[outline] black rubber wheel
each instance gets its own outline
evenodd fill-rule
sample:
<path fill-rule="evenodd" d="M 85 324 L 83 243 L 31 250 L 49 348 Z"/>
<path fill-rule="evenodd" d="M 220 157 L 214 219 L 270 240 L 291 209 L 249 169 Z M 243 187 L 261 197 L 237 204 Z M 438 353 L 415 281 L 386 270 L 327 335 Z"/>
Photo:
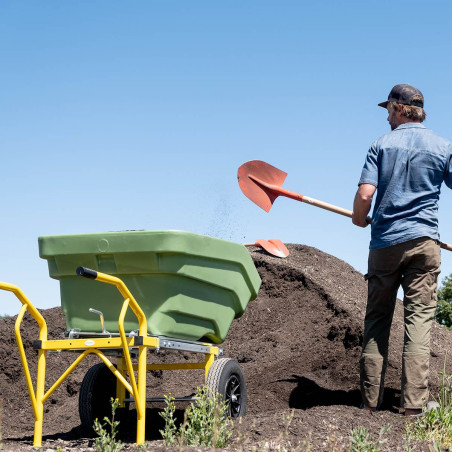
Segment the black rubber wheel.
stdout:
<path fill-rule="evenodd" d="M 245 381 L 241 368 L 237 361 L 229 358 L 222 358 L 215 361 L 209 370 L 206 381 L 206 385 L 215 393 L 219 393 L 228 405 L 227 416 L 233 419 L 246 415 L 246 407 L 247 397 Z"/>
<path fill-rule="evenodd" d="M 93 431 L 94 420 L 97 419 L 102 423 L 105 416 L 111 419 L 112 413 L 111 398 L 116 399 L 116 383 L 117 379 L 114 375 L 104 363 L 100 363 L 91 367 L 85 375 L 80 388 L 79 399 L 79 414 L 82 426 L 89 431 Z M 126 407 L 117 409 L 115 415 L 115 420 L 123 421 L 128 410 L 128 403 L 126 403 Z"/>

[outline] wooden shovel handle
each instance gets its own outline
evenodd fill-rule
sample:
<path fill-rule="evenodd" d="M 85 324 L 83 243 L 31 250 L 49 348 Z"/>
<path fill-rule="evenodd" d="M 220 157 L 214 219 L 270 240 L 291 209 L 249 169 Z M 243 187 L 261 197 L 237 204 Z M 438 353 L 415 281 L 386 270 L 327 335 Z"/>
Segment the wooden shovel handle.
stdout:
<path fill-rule="evenodd" d="M 353 212 L 349 210 L 321 201 L 307 196 L 303 196 L 301 201 L 312 205 L 316 207 L 322 208 L 347 217 L 352 218 Z M 372 218 L 368 216 L 366 219 L 367 224 L 372 224 Z"/>
<path fill-rule="evenodd" d="M 443 249 L 450 251 L 452 251 L 452 245 L 447 243 L 441 242 L 440 243 L 440 247 Z"/>

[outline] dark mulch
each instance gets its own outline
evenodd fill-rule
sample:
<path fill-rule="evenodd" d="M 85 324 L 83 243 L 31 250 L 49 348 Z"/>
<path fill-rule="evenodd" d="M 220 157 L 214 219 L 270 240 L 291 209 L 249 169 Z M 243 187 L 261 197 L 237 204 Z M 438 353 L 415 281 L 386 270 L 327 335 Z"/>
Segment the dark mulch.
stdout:
<path fill-rule="evenodd" d="M 248 415 L 237 425 L 232 448 L 273 448 L 280 444 L 291 450 L 308 440 L 314 450 L 339 450 L 348 445 L 352 427 L 367 426 L 375 436 L 384 425 L 391 424 L 392 428 L 385 436 L 388 440 L 382 450 L 405 450 L 404 433 L 407 420 L 397 412 L 400 396 L 401 350 L 403 335 L 403 311 L 400 301 L 395 314 L 383 410 L 377 413 L 362 412 L 359 408 L 359 358 L 366 299 L 366 284 L 361 274 L 346 263 L 317 249 L 302 245 L 288 245 L 291 255 L 285 259 L 279 259 L 252 248 L 251 253 L 263 282 L 258 298 L 249 304 L 243 316 L 235 320 L 223 345 L 225 355 L 239 361 L 246 377 L 248 396 Z M 34 420 L 14 336 L 14 318 L 0 319 L 0 397 L 3 403 L 1 425 L 4 451 L 31 450 Z M 88 357 L 68 378 L 45 404 L 43 450 L 55 448 L 84 450 L 92 448 L 93 440 L 80 426 L 78 414 L 78 399 L 80 384 L 88 368 L 99 361 L 96 357 Z M 203 382 L 201 371 L 175 371 L 171 372 L 154 372 L 149 377 L 148 391 L 151 395 L 158 396 L 171 392 L 176 395 L 188 395 Z M 443 366 L 446 353 L 452 350 L 452 333 L 435 324 L 433 329 L 431 359 L 431 388 L 434 394 L 438 389 L 438 374 Z M 147 449 L 165 449 L 158 431 L 163 425 L 158 406 L 149 406 L 147 412 Z M 48 354 L 47 389 L 54 382 L 76 357 L 72 352 Z M 37 328 L 28 314 L 21 329 L 33 376 L 36 369 L 36 355 L 31 346 L 33 340 L 37 338 Z M 50 338 L 59 338 L 66 328 L 60 307 L 42 311 L 48 326 Z M 139 450 L 134 444 L 135 412 L 132 408 L 122 434 L 128 450 Z M 151 357 L 157 363 L 191 358 L 190 354 L 162 352 Z M 426 445 L 417 444 L 413 450 L 428 450 Z"/>

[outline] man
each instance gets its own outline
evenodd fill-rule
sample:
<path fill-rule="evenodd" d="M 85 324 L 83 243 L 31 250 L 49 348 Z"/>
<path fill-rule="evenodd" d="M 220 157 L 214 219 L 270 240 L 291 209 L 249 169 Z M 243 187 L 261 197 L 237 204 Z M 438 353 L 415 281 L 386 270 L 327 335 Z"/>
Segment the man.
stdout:
<path fill-rule="evenodd" d="M 436 308 L 437 281 L 440 270 L 440 250 L 438 228 L 438 203 L 442 181 L 452 189 L 452 178 L 451 143 L 423 126 L 425 116 L 423 94 L 411 85 L 401 84 L 393 87 L 387 101 L 377 104 L 388 110 L 388 120 L 392 131 L 380 138 L 371 145 L 364 165 L 354 203 L 353 224 L 362 227 L 367 227 L 366 218 L 376 192 L 376 197 L 372 218 L 370 247 L 368 263 L 368 295 L 361 362 L 361 390 L 364 408 L 375 412 L 382 402 L 384 378 L 387 361 L 389 336 L 398 288 L 402 286 L 404 293 L 404 342 L 402 360 L 402 392 L 401 405 L 407 416 L 422 413 L 422 408 L 428 401 L 428 381 L 431 326 Z"/>

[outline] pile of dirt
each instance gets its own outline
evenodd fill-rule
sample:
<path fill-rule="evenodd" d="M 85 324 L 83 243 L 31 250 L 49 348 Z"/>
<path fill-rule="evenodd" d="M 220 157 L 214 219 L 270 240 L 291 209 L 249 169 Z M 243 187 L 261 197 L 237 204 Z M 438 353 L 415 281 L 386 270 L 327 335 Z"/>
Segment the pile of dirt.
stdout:
<path fill-rule="evenodd" d="M 312 446 L 312 450 L 339 450 L 349 442 L 348 438 L 352 427 L 366 426 L 376 435 L 384 425 L 391 424 L 384 450 L 405 450 L 403 439 L 406 421 L 398 412 L 403 334 L 403 305 L 397 304 L 391 339 L 384 405 L 382 411 L 375 414 L 359 410 L 359 360 L 367 287 L 362 275 L 346 263 L 317 249 L 302 245 L 288 245 L 290 257 L 279 259 L 252 248 L 251 253 L 262 280 L 262 286 L 257 299 L 249 304 L 243 316 L 235 320 L 223 345 L 224 355 L 235 359 L 240 363 L 246 378 L 248 397 L 247 415 L 236 430 L 246 432 L 235 436 L 235 446 L 247 449 L 266 447 L 270 449 L 280 444 L 291 449 L 307 440 Z M 3 402 L 1 430 L 5 450 L 31 450 L 34 420 L 14 335 L 14 318 L 0 319 L 0 397 Z M 90 366 L 98 362 L 97 357 L 88 357 L 69 377 L 45 404 L 44 423 L 44 447 L 82 450 L 92 446 L 92 439 L 81 429 L 78 414 L 78 395 L 81 381 Z M 149 378 L 148 391 L 155 397 L 171 392 L 177 396 L 190 394 L 202 381 L 202 372 L 175 371 L 171 372 L 153 372 Z M 438 373 L 442 370 L 446 352 L 451 350 L 452 333 L 434 323 L 431 352 L 431 385 L 433 394 L 438 390 Z M 163 426 L 158 407 L 148 407 L 146 439 L 150 448 L 164 448 L 158 430 Z M 75 358 L 72 353 L 49 354 L 46 387 L 50 387 Z M 24 320 L 22 335 L 29 359 L 32 376 L 36 371 L 36 354 L 32 349 L 32 343 L 37 337 L 37 328 L 28 314 Z M 43 311 L 49 330 L 49 338 L 59 338 L 66 328 L 60 307 Z M 123 438 L 134 451 L 135 412 L 132 408 Z M 191 359 L 191 354 L 163 352 L 151 358 L 158 362 Z"/>

